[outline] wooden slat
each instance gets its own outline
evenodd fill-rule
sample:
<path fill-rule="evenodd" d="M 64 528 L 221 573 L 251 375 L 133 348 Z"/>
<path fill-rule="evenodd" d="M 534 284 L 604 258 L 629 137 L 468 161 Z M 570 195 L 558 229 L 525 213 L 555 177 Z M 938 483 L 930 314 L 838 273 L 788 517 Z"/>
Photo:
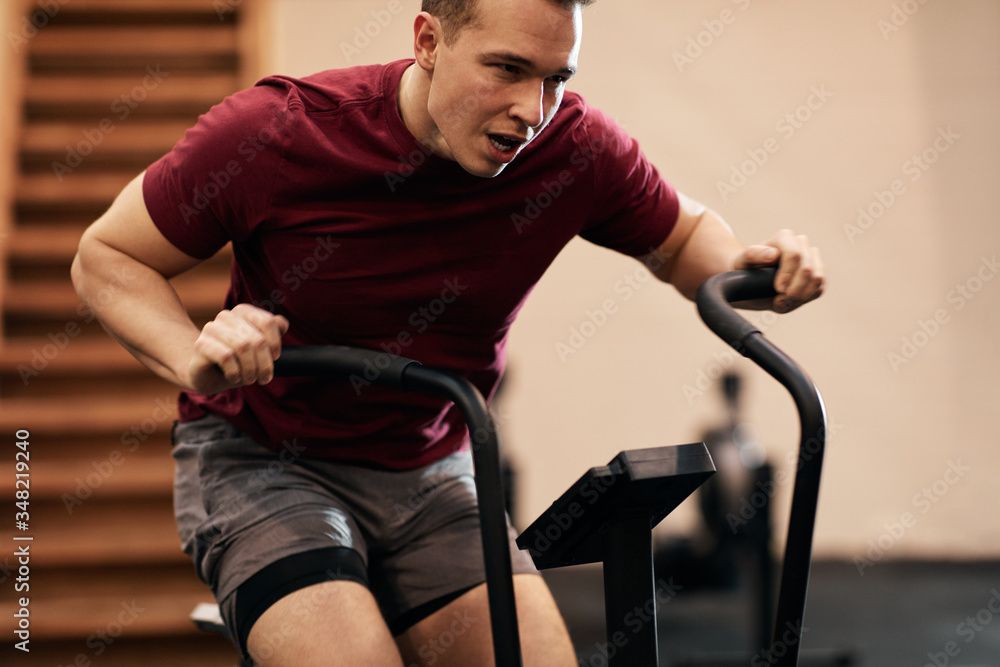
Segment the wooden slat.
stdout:
<path fill-rule="evenodd" d="M 124 502 L 113 499 L 107 502 L 95 495 L 73 505 L 71 515 L 61 500 L 46 507 L 33 499 L 29 529 L 17 534 L 32 537 L 32 551 L 36 564 L 49 568 L 64 567 L 103 566 L 115 563 L 182 563 L 187 557 L 182 553 L 169 494 L 160 499 L 149 499 Z M 13 544 L 13 525 L 0 538 L 7 544 Z"/>
<path fill-rule="evenodd" d="M 201 55 L 227 55 L 235 52 L 237 44 L 235 31 L 213 26 L 145 26 L 127 27 L 79 26 L 65 27 L 54 25 L 39 32 L 32 42 L 32 56 L 47 56 L 70 55 L 78 59 L 85 59 L 92 56 L 123 55 L 148 57 L 154 70 L 157 56 L 174 53 Z"/>
<path fill-rule="evenodd" d="M 126 636 L 117 641 L 101 655 L 98 662 L 91 660 L 94 652 L 84 644 L 88 635 L 67 638 L 61 641 L 53 640 L 31 644 L 31 652 L 27 654 L 15 649 L 12 642 L 0 645 L 0 664 L 21 667 L 39 667 L 70 666 L 85 664 L 102 667 L 214 667 L 236 667 L 238 655 L 232 645 L 222 636 L 196 631 L 193 625 L 181 635 L 157 637 L 136 640 Z M 75 662 L 82 655 L 81 662 Z"/>
<path fill-rule="evenodd" d="M 123 637 L 173 635 L 191 631 L 191 622 L 187 615 L 198 601 L 205 598 L 204 592 L 189 592 L 167 593 L 152 596 L 134 595 L 126 599 L 93 597 L 32 601 L 31 612 L 38 620 L 32 623 L 32 640 L 48 641 L 78 636 L 91 637 L 93 646 L 102 645 L 93 633 L 110 624 L 117 633 L 122 625 L 116 625 L 121 618 L 129 622 L 121 631 Z M 17 609 L 11 602 L 0 606 L 4 621 L 4 635 L 13 636 L 13 614 Z"/>
<path fill-rule="evenodd" d="M 74 494 L 78 487 L 90 489 L 85 480 L 95 474 L 96 465 L 111 465 L 114 472 L 101 480 L 100 487 L 91 491 L 99 494 L 102 499 L 117 498 L 131 500 L 152 495 L 168 496 L 172 493 L 174 465 L 165 450 L 160 457 L 123 451 L 120 447 L 111 454 L 77 461 L 67 459 L 34 464 L 31 489 L 34 500 L 49 497 L 59 498 L 65 493 Z M 0 469 L 7 479 L 15 479 L 13 464 L 3 464 Z"/>
<path fill-rule="evenodd" d="M 8 312 L 15 315 L 38 314 L 55 314 L 59 313 L 71 316 L 77 313 L 81 303 L 72 286 L 67 280 L 40 280 L 27 283 L 12 283 L 6 306 Z M 222 308 L 229 283 L 229 275 L 183 275 L 171 281 L 183 303 L 188 309 L 202 312 L 209 310 Z"/>
<path fill-rule="evenodd" d="M 15 193 L 15 203 L 21 206 L 65 204 L 91 206 L 108 206 L 135 175 L 134 173 L 117 173 L 111 172 L 95 174 L 81 173 L 58 174 L 50 173 L 23 175 L 17 181 Z"/>
<path fill-rule="evenodd" d="M 30 78 L 27 84 L 25 99 L 27 106 L 56 105 L 67 107 L 64 111 L 70 111 L 81 106 L 98 107 L 109 111 L 115 100 L 131 93 L 136 85 L 142 83 L 142 77 L 119 75 L 87 77 L 56 75 L 39 75 Z M 148 92 L 147 102 L 151 105 L 187 105 L 206 109 L 238 88 L 238 80 L 233 74 L 188 75 L 171 73 L 160 85 Z"/>
<path fill-rule="evenodd" d="M 80 239 L 86 227 L 94 219 L 88 218 L 76 223 L 56 223 L 15 227 L 12 233 L 2 241 L 6 246 L 6 251 L 13 261 L 60 261 L 68 264 L 76 253 Z M 213 266 L 222 273 L 226 273 L 231 253 L 229 245 L 211 259 L 206 261 L 207 265 Z"/>
<path fill-rule="evenodd" d="M 164 392 L 155 396 L 122 396 L 112 397 L 97 395 L 50 399 L 30 398 L 0 399 L 0 428 L 11 432 L 28 427 L 34 436 L 57 435 L 80 433 L 99 433 L 120 434 L 129 430 L 132 426 L 151 419 L 163 428 L 167 428 L 176 416 L 176 392 Z"/>
<path fill-rule="evenodd" d="M 61 260 L 68 261 L 75 255 L 80 238 L 85 228 L 85 224 L 61 224 L 38 227 L 17 227 L 6 241 L 8 245 L 7 251 L 12 258 L 31 258 L 39 260 Z"/>
<path fill-rule="evenodd" d="M 239 7 L 242 2 L 238 0 L 175 0 L 72 0 L 59 11 L 69 13 L 95 12 L 162 13 L 186 13 L 194 11 L 202 11 L 217 15 L 219 9 L 231 11 Z"/>
<path fill-rule="evenodd" d="M 54 161 L 66 164 L 69 149 L 74 149 L 82 143 L 87 147 L 88 152 L 94 147 L 86 159 L 90 160 L 112 153 L 125 154 L 129 153 L 161 155 L 169 151 L 192 124 L 186 121 L 130 122 L 115 123 L 109 119 L 104 125 L 84 122 L 40 122 L 27 124 L 21 138 L 21 149 L 24 154 L 44 154 Z"/>
<path fill-rule="evenodd" d="M 114 373 L 118 374 L 137 371 L 148 372 L 136 359 L 110 337 L 102 336 L 98 338 L 81 338 L 73 339 L 66 345 L 58 350 L 58 354 L 45 356 L 46 362 L 45 373 L 76 373 L 88 375 Z M 34 358 L 44 347 L 56 345 L 50 340 L 30 338 L 25 340 L 9 339 L 0 344 L 0 372 L 14 372 L 22 364 L 30 367 Z"/>

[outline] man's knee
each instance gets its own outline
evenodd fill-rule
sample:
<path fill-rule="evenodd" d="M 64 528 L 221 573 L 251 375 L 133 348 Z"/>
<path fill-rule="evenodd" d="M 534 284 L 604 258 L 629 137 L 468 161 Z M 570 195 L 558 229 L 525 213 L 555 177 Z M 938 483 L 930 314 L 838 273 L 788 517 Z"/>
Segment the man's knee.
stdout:
<path fill-rule="evenodd" d="M 298 590 L 280 599 L 268 608 L 255 622 L 248 637 L 247 648 L 250 656 L 258 667 L 274 667 L 318 665 L 344 665 L 375 664 L 401 667 L 402 661 L 372 595 L 364 586 L 350 581 L 328 581 Z"/>

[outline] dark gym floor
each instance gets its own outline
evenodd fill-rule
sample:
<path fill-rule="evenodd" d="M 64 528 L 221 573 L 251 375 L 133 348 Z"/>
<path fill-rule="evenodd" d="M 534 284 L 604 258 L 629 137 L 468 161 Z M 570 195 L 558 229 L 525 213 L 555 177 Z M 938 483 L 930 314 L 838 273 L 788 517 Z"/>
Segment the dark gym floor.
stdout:
<path fill-rule="evenodd" d="M 880 562 L 865 570 L 863 578 L 852 562 L 814 562 L 812 572 L 803 641 L 803 656 L 830 649 L 855 655 L 854 663 L 839 663 L 828 660 L 813 663 L 802 660 L 802 666 L 848 664 L 869 667 L 1000 667 L 1000 613 L 1000 567 L 1000 563 Z M 749 594 L 740 587 L 730 591 L 683 590 L 658 609 L 660 666 L 678 665 L 691 654 L 742 651 L 749 646 L 751 631 Z M 583 566 L 544 573 L 569 625 L 581 667 L 601 667 L 607 664 L 600 648 L 605 640 L 601 567 Z M 752 662 L 750 653 L 739 665 L 764 665 L 763 661 Z"/>

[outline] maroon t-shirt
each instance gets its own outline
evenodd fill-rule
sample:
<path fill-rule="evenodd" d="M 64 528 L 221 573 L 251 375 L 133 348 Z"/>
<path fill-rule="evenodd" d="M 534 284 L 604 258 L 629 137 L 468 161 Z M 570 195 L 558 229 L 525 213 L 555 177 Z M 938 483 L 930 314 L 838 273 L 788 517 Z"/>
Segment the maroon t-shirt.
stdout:
<path fill-rule="evenodd" d="M 167 239 L 189 255 L 205 259 L 232 240 L 234 257 L 225 308 L 247 302 L 286 316 L 291 324 L 284 345 L 348 345 L 396 353 L 469 378 L 487 398 L 492 396 L 503 370 L 508 331 L 525 299 L 558 253 L 575 235 L 635 257 L 658 247 L 673 227 L 679 209 L 675 193 L 643 156 L 635 142 L 576 94 L 568 93 L 549 127 L 494 179 L 470 176 L 457 163 L 433 155 L 406 130 L 396 104 L 400 76 L 412 60 L 389 64 L 328 71 L 301 79 L 269 77 L 209 110 L 171 152 L 149 167 L 144 180 L 144 199 L 154 222 Z M 209 396 L 184 391 L 179 402 L 182 422 L 213 412 L 274 450 L 292 442 L 308 456 L 363 461 L 397 470 L 422 466 L 460 449 L 468 439 L 461 413 L 446 401 L 375 385 L 279 377 L 266 386 L 248 386 Z"/>

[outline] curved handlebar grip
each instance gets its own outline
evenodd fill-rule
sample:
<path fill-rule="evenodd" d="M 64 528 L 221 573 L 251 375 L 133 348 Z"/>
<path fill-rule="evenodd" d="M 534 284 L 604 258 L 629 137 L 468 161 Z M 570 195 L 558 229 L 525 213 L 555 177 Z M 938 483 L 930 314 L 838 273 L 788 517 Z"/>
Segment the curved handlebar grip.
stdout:
<path fill-rule="evenodd" d="M 730 304 L 734 302 L 771 298 L 777 295 L 773 285 L 777 270 L 774 266 L 756 269 L 733 271 L 712 276 L 701 285 L 697 291 L 695 299 L 700 316 L 706 324 L 727 343 L 745 355 L 743 341 L 750 335 L 760 331 L 733 310 Z"/>
<path fill-rule="evenodd" d="M 275 362 L 274 367 L 275 375 L 283 377 L 321 377 L 333 379 L 348 379 L 355 375 L 366 381 L 405 389 L 404 378 L 405 369 L 420 362 L 379 351 L 368 350 L 341 346 L 287 346 L 282 351 L 281 355 Z"/>
<path fill-rule="evenodd" d="M 800 422 L 800 441 L 776 613 L 771 647 L 761 647 L 769 665 L 780 667 L 795 667 L 798 663 L 800 640 L 805 628 L 803 624 L 819 490 L 827 431 L 825 409 L 818 389 L 796 363 L 766 339 L 759 330 L 737 313 L 730 303 L 772 297 L 776 294 L 773 285 L 776 269 L 769 268 L 734 271 L 710 277 L 695 293 L 698 311 L 706 325 L 728 344 L 753 361 L 788 389 L 796 405 Z M 789 631 L 795 641 L 789 642 Z"/>

